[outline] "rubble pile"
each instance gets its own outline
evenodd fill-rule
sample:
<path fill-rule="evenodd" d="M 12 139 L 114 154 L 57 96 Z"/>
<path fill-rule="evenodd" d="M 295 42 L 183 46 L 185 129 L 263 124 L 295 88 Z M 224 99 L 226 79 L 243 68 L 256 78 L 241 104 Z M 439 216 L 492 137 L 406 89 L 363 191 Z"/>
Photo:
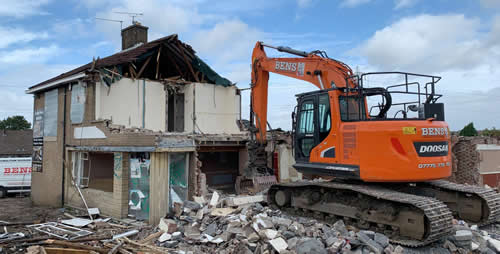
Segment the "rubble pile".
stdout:
<path fill-rule="evenodd" d="M 179 253 L 218 253 L 222 254 L 237 253 L 243 254 L 258 253 L 264 254 L 283 253 L 311 254 L 316 253 L 419 253 L 496 253 L 500 252 L 500 235 L 480 230 L 475 226 L 470 228 L 462 221 L 455 221 L 455 233 L 447 238 L 426 247 L 413 249 L 391 244 L 389 238 L 383 234 L 371 231 L 361 230 L 345 224 L 341 219 L 331 225 L 311 218 L 295 217 L 270 208 L 254 201 L 260 199 L 249 196 L 245 198 L 249 203 L 241 202 L 240 206 L 234 206 L 234 200 L 230 199 L 224 202 L 218 201 L 205 202 L 200 198 L 196 198 L 198 202 L 186 201 L 182 206 L 178 205 L 175 210 L 175 215 L 162 219 L 157 228 L 163 233 L 155 243 L 159 246 L 175 250 Z"/>
<path fill-rule="evenodd" d="M 479 228 L 475 225 L 469 226 L 466 222 L 454 220 L 453 233 L 442 240 L 420 248 L 410 248 L 392 244 L 387 236 L 373 231 L 363 230 L 344 224 L 343 219 L 330 224 L 311 218 L 293 216 L 266 206 L 265 195 L 223 197 L 215 191 L 208 202 L 203 197 L 194 197 L 194 201 L 186 201 L 182 203 L 174 203 L 172 213 L 161 219 L 158 225 L 152 226 L 133 220 L 116 220 L 102 216 L 90 220 L 85 218 L 85 213 L 70 215 L 66 209 L 58 219 L 33 225 L 25 223 L 8 223 L 9 231 L 0 234 L 0 253 L 47 253 L 58 248 L 63 248 L 67 251 L 71 250 L 83 250 L 88 253 L 173 253 L 192 254 L 196 253 L 241 254 L 270 254 L 279 253 L 314 254 L 349 253 L 364 254 L 373 253 L 377 254 L 406 253 L 500 253 L 500 224 L 494 224 Z M 70 226 L 79 228 L 75 232 L 82 235 L 77 237 L 70 234 L 58 231 Z"/>

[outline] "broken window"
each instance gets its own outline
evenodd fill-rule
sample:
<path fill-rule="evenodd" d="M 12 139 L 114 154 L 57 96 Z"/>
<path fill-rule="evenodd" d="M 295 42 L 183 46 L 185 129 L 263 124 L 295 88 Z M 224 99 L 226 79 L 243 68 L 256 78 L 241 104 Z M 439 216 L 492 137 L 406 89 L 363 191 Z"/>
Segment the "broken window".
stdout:
<path fill-rule="evenodd" d="M 174 92 L 169 90 L 168 93 L 168 107 L 167 118 L 168 116 L 167 123 L 167 132 L 184 132 L 184 94 Z"/>
<path fill-rule="evenodd" d="M 169 153 L 168 157 L 169 177 L 169 189 L 170 187 L 169 195 L 169 199 L 170 209 L 174 208 L 174 203 L 183 203 L 188 197 L 188 187 L 189 153 Z"/>
<path fill-rule="evenodd" d="M 149 217 L 149 211 L 150 169 L 150 153 L 131 153 L 130 158 L 130 169 L 129 192 L 129 216 L 139 220 L 147 220 Z"/>
<path fill-rule="evenodd" d="M 43 126 L 44 137 L 57 137 L 57 126 L 58 104 L 58 89 L 54 89 L 49 91 L 45 92 L 45 100 L 43 122 Z"/>
<path fill-rule="evenodd" d="M 79 83 L 72 85 L 71 92 L 71 107 L 70 118 L 72 123 L 81 123 L 83 120 L 84 113 L 85 107 L 85 88 L 82 83 Z"/>
<path fill-rule="evenodd" d="M 73 169 L 72 173 L 75 184 L 78 184 L 82 188 L 88 187 L 89 188 L 100 190 L 107 192 L 113 192 L 114 158 L 112 153 L 100 153 L 78 152 L 73 152 L 72 161 Z"/>
<path fill-rule="evenodd" d="M 198 158 L 202 163 L 201 171 L 206 175 L 207 183 L 208 186 L 217 189 L 223 189 L 230 192 L 234 192 L 234 186 L 236 179 L 238 175 L 239 163 L 239 153 L 236 151 L 222 151 L 218 152 L 199 152 Z"/>

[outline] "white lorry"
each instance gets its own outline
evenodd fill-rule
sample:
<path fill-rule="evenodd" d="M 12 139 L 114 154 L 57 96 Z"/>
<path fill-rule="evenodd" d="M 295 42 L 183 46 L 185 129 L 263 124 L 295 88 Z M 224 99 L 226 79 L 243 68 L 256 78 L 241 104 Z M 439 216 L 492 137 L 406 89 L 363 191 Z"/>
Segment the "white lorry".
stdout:
<path fill-rule="evenodd" d="M 0 198 L 6 197 L 7 193 L 20 192 L 29 192 L 31 188 L 31 181 L 32 161 L 31 157 L 12 157 L 10 158 L 0 158 Z"/>

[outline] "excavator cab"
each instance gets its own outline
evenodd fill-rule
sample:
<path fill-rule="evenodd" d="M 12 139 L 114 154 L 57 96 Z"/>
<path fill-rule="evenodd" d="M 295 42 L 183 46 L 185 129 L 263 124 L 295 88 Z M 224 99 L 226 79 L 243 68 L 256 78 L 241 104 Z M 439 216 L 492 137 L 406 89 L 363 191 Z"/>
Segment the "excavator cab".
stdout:
<path fill-rule="evenodd" d="M 297 112 L 293 121 L 296 168 L 305 174 L 323 175 L 367 181 L 407 181 L 437 179 L 449 175 L 448 128 L 444 120 L 444 104 L 435 102 L 442 96 L 435 93 L 435 84 L 441 79 L 435 76 L 398 72 L 385 72 L 383 73 L 369 73 L 346 78 L 346 85 L 297 95 Z M 390 83 L 386 80 L 400 80 L 397 84 L 375 87 L 364 84 L 374 80 L 373 76 L 378 77 L 385 83 Z M 423 152 L 422 146 L 444 150 L 433 154 Z M 439 135 L 432 135 L 428 137 L 422 137 L 428 129 L 442 131 Z M 422 167 L 438 167 L 433 174 L 422 173 Z M 402 169 L 393 168 L 381 159 L 385 158 Z M 347 85 L 350 78 L 356 86 L 352 88 Z M 405 168 L 408 174 L 400 174 Z"/>

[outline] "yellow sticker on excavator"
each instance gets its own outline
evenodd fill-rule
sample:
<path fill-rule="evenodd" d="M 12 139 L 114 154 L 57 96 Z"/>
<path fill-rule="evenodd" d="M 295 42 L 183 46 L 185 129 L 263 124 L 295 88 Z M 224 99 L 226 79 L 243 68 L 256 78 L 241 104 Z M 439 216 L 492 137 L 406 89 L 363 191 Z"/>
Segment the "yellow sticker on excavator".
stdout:
<path fill-rule="evenodd" d="M 415 127 L 402 127 L 403 133 L 404 134 L 416 134 L 417 132 L 417 128 Z"/>

